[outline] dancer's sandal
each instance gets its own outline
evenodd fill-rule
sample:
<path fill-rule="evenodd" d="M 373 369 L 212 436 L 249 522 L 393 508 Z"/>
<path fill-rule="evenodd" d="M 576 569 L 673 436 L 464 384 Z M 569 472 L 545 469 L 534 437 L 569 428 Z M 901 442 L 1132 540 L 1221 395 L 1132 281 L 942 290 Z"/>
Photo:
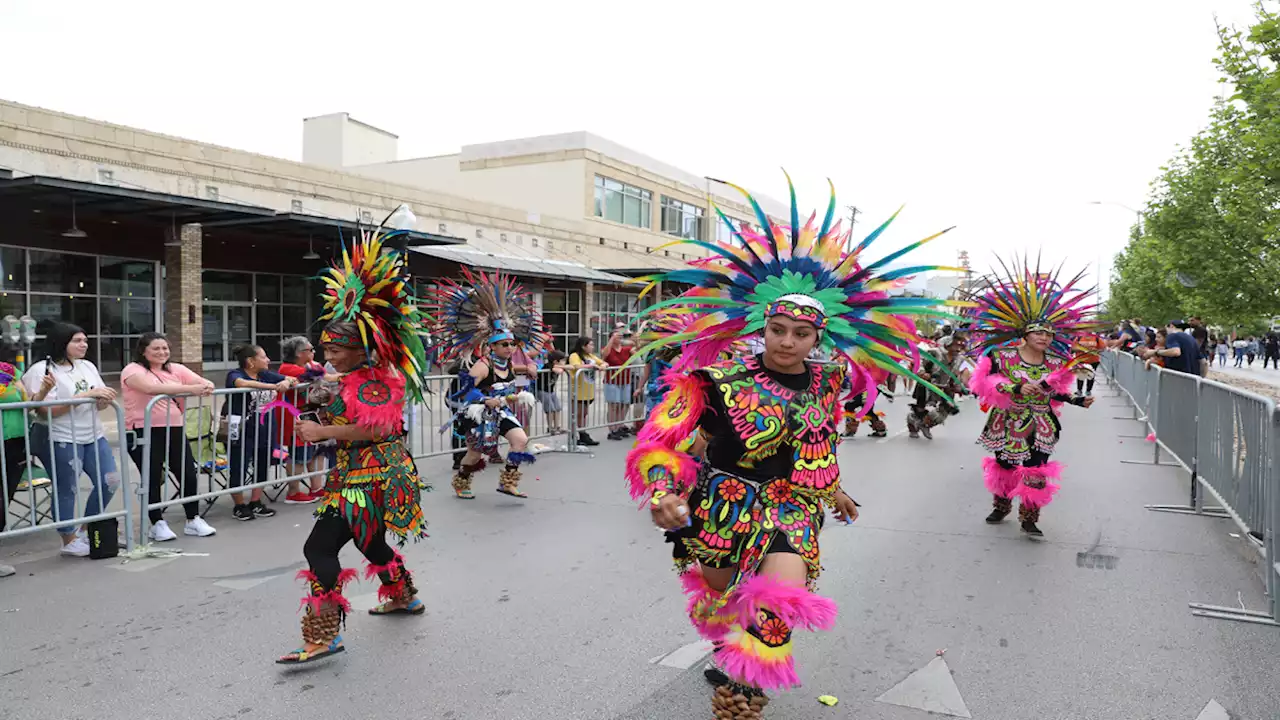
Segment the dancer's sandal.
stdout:
<path fill-rule="evenodd" d="M 394 601 L 389 601 L 369 609 L 368 614 L 377 616 L 402 614 L 415 615 L 421 615 L 425 613 L 425 605 L 419 598 L 415 598 L 405 606 L 401 607 L 390 607 Z"/>
<path fill-rule="evenodd" d="M 475 499 L 476 496 L 474 494 L 470 489 L 462 490 L 455 490 L 455 494 L 458 499 L 471 500 Z"/>
<path fill-rule="evenodd" d="M 496 490 L 500 493 L 519 498 L 527 498 L 528 495 L 516 489 L 506 489 L 500 485 Z"/>
<path fill-rule="evenodd" d="M 299 665 L 308 663 L 345 652 L 342 636 L 338 634 L 327 646 L 314 651 L 306 652 L 305 647 L 297 649 L 277 659 L 275 663 L 285 665 Z"/>

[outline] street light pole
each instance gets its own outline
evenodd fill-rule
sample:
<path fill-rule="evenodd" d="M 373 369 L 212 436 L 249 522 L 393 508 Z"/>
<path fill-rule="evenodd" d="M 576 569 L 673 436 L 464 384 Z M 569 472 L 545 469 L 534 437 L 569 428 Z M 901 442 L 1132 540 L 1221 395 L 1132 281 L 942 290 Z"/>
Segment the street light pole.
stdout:
<path fill-rule="evenodd" d="M 1123 203 L 1112 201 L 1107 201 L 1093 200 L 1088 204 L 1101 206 L 1106 205 L 1116 206 L 1129 211 L 1135 214 L 1135 223 L 1138 229 L 1139 236 L 1141 236 L 1143 231 L 1143 223 L 1145 216 L 1144 211 L 1132 207 Z M 1109 292 L 1109 288 L 1102 277 L 1102 257 L 1100 254 L 1096 259 L 1096 263 L 1098 278 L 1099 294 L 1100 298 L 1105 287 Z"/>

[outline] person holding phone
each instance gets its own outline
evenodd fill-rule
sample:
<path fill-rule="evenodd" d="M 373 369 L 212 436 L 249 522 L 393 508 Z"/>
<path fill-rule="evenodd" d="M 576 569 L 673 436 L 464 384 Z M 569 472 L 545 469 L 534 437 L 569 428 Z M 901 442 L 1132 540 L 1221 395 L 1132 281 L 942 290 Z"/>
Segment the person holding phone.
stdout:
<path fill-rule="evenodd" d="M 29 367 L 21 380 L 34 401 L 86 398 L 95 401 L 37 409 L 30 431 L 31 450 L 51 476 L 55 487 L 55 518 L 61 522 L 75 518 L 80 473 L 89 476 L 92 485 L 84 509 L 84 518 L 104 512 L 121 482 L 121 476 L 98 413 L 116 399 L 116 393 L 104 383 L 94 364 L 86 359 L 89 345 L 84 329 L 68 323 L 56 323 L 48 330 L 49 356 Z M 57 529 L 63 541 L 62 555 L 87 557 L 90 550 L 84 526 L 68 525 Z"/>

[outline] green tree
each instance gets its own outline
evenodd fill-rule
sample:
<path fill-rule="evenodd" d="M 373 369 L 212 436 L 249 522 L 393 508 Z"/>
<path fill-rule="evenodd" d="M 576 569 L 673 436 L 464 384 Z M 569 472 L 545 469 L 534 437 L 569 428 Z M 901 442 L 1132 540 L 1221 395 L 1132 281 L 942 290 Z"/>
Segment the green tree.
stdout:
<path fill-rule="evenodd" d="M 1116 261 L 1112 281 L 1111 312 L 1121 316 L 1141 316 L 1158 322 L 1174 316 L 1198 315 L 1223 326 L 1248 326 L 1263 316 L 1280 313 L 1280 110 L 1280 72 L 1280 26 L 1261 1 L 1257 4 L 1258 22 L 1248 33 L 1219 27 L 1220 51 L 1216 63 L 1223 74 L 1221 81 L 1235 89 L 1235 94 L 1214 104 L 1208 126 L 1178 152 L 1153 183 L 1143 226 Z"/>

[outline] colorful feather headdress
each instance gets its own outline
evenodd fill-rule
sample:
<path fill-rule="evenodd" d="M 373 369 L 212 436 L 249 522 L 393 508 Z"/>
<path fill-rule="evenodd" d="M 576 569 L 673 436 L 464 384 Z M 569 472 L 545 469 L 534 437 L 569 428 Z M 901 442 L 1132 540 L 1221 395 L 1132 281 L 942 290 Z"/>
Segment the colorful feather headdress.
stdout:
<path fill-rule="evenodd" d="M 674 345 L 686 346 L 676 367 L 687 369 L 709 365 L 732 343 L 762 330 L 768 318 L 781 313 L 822 328 L 821 347 L 847 360 L 862 382 L 854 381 L 854 393 L 874 385 L 872 369 L 914 376 L 919 364 L 917 329 L 907 316 L 957 317 L 943 307 L 959 303 L 929 298 L 891 296 L 889 291 L 904 285 L 916 274 L 946 267 L 923 265 L 886 270 L 888 264 L 947 232 L 949 228 L 872 262 L 865 262 L 864 251 L 889 227 L 897 212 L 855 246 L 850 241 L 851 233 L 834 223 L 836 200 L 833 186 L 821 226 L 815 225 L 816 213 L 801 226 L 794 188 L 788 176 L 790 195 L 790 225 L 775 224 L 746 190 L 729 183 L 749 201 L 761 230 L 737 226 L 716 207 L 716 213 L 732 232 L 733 242 L 681 240 L 671 244 L 692 244 L 710 251 L 713 257 L 691 262 L 691 267 L 636 279 L 649 284 L 646 293 L 659 281 L 671 281 L 695 286 L 683 295 L 654 305 L 646 312 L 657 313 L 669 308 L 696 316 L 685 330 L 662 338 L 641 352 Z"/>
<path fill-rule="evenodd" d="M 386 247 L 387 242 L 408 232 L 403 230 L 386 231 L 380 226 L 372 229 L 360 229 L 360 237 L 342 248 L 342 256 L 319 276 L 326 286 L 322 295 L 323 311 L 320 319 L 331 323 L 321 335 L 321 342 L 364 349 L 375 366 L 394 368 L 405 378 L 407 396 L 421 402 L 424 385 L 422 378 L 427 364 L 424 347 L 420 335 L 425 324 L 414 295 L 402 251 Z M 358 336 L 345 332 L 336 323 L 347 323 L 355 327 Z"/>
<path fill-rule="evenodd" d="M 636 337 L 637 351 L 627 363 L 632 364 L 644 360 L 654 352 L 665 359 L 669 355 L 674 354 L 678 355 L 684 347 L 699 343 L 699 338 L 688 339 L 678 344 L 667 343 L 667 339 L 674 336 L 687 337 L 690 330 L 701 317 L 697 312 L 684 307 L 666 307 L 644 317 Z M 750 346 L 744 339 L 738 339 L 722 350 L 718 359 L 725 359 L 750 354 Z"/>
<path fill-rule="evenodd" d="M 466 352 L 478 353 L 484 344 L 510 339 L 532 356 L 550 345 L 551 340 L 540 315 L 534 308 L 533 297 L 511 276 L 500 272 L 472 274 L 468 268 L 461 267 L 466 284 L 444 278 L 435 290 L 430 303 L 435 322 L 432 333 L 436 338 L 442 361 L 447 361 Z"/>
<path fill-rule="evenodd" d="M 1080 354 L 1075 347 L 1080 336 L 1102 329 L 1106 325 L 1091 317 L 1097 306 L 1092 301 L 1095 289 L 1078 287 L 1086 271 L 1081 272 L 1065 283 L 1060 280 L 1061 268 L 1042 271 L 1038 260 L 1033 268 L 1026 258 L 1006 264 L 1001 258 L 997 258 L 1001 268 L 982 278 L 982 286 L 969 294 L 974 306 L 967 314 L 972 320 L 971 341 L 972 349 L 980 354 L 1014 343 L 1030 332 L 1043 331 L 1055 334 L 1049 350 L 1065 358 Z"/>

